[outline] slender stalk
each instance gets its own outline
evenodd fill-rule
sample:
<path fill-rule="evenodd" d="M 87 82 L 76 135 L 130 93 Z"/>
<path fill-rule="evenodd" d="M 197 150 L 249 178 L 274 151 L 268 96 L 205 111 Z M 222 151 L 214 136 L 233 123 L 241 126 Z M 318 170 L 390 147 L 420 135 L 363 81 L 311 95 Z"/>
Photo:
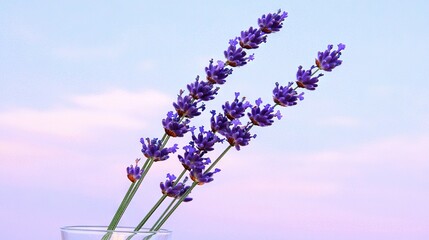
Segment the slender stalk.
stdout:
<path fill-rule="evenodd" d="M 159 223 L 158 225 L 153 227 L 154 228 L 150 230 L 157 231 L 162 227 L 162 226 L 165 222 L 177 208 L 184 200 L 189 194 L 195 186 L 197 186 L 198 183 L 196 182 L 195 181 L 187 191 L 186 193 L 182 195 L 182 196 L 179 200 L 167 214 L 166 213 L 165 218 L 164 216 L 160 222 L 158 219 L 157 223 L 159 221 Z"/>
<path fill-rule="evenodd" d="M 141 221 L 135 228 L 134 231 L 137 231 L 141 229 L 147 221 L 152 215 L 165 199 L 167 196 L 167 194 L 163 194 L 157 202 L 146 215 Z"/>
<path fill-rule="evenodd" d="M 134 187 L 135 183 L 136 182 L 132 182 L 130 185 L 130 186 L 121 203 L 117 211 L 111 221 L 108 227 L 108 230 L 112 230 L 113 229 L 115 224 L 118 220 L 120 213 L 123 207 L 124 207 L 127 200 Z"/>
<path fill-rule="evenodd" d="M 157 209 L 160 206 L 167 196 L 167 194 L 163 194 L 160 198 L 141 221 L 135 228 L 134 231 L 137 231 L 141 229 L 147 221 Z M 181 173 L 177 179 L 173 184 L 173 186 L 177 185 L 177 184 L 183 176 L 187 171 L 185 168 Z"/>
<path fill-rule="evenodd" d="M 161 215 L 150 230 L 153 231 L 154 231 L 154 228 L 155 230 L 157 226 L 163 218 L 173 205 L 176 201 L 178 199 L 173 199 L 166 209 Z"/>
<path fill-rule="evenodd" d="M 213 168 L 224 156 L 233 146 L 231 145 L 229 145 L 219 156 L 209 167 L 204 173 L 208 173 L 209 171 L 213 169 Z"/>

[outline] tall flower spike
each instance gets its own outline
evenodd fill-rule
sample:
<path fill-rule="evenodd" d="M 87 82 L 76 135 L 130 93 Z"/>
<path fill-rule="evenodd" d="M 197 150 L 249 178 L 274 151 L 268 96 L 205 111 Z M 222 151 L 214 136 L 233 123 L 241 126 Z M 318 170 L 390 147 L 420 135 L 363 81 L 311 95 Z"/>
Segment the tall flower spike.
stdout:
<path fill-rule="evenodd" d="M 128 179 L 132 182 L 136 182 L 137 180 L 141 178 L 143 169 L 140 169 L 140 167 L 138 167 L 138 163 L 140 160 L 141 159 L 136 159 L 135 162 L 135 166 L 131 165 L 126 169 L 127 171 L 127 175 Z"/>
<path fill-rule="evenodd" d="M 239 42 L 241 47 L 247 49 L 254 49 L 258 48 L 261 43 L 266 42 L 266 34 L 259 29 L 258 29 L 251 27 L 246 31 L 242 31 L 240 36 L 239 38 Z"/>
<path fill-rule="evenodd" d="M 278 82 L 275 84 L 276 86 L 273 91 L 273 99 L 275 103 L 283 107 L 296 105 L 298 100 L 302 100 L 304 99 L 303 95 L 305 94 L 303 93 L 298 94 L 294 89 L 292 86 L 294 84 L 290 81 L 287 86 L 279 86 Z"/>
<path fill-rule="evenodd" d="M 318 78 L 323 76 L 323 74 L 319 74 L 319 75 L 315 77 L 311 77 L 314 75 L 313 68 L 314 70 L 315 66 L 313 66 L 308 70 L 303 70 L 301 65 L 300 67 L 299 65 L 298 70 L 296 76 L 297 81 L 296 82 L 299 88 L 305 88 L 308 90 L 315 90 L 318 85 L 317 86 L 317 82 L 320 80 Z"/>
<path fill-rule="evenodd" d="M 270 104 L 266 104 L 261 110 L 260 106 L 262 102 L 260 98 L 254 102 L 257 104 L 253 107 L 250 113 L 248 113 L 248 115 L 252 123 L 255 125 L 263 127 L 266 126 L 270 126 L 274 122 L 273 118 L 276 117 L 280 120 L 282 116 L 281 115 L 279 110 L 275 114 L 274 111 L 274 106 L 273 108 Z"/>
<path fill-rule="evenodd" d="M 246 57 L 246 52 L 241 47 L 237 48 L 238 42 L 237 38 L 235 39 L 231 39 L 229 42 L 229 46 L 227 50 L 223 52 L 226 59 L 227 59 L 226 64 L 230 66 L 235 67 L 244 66 L 249 61 L 253 60 L 253 54 L 248 57 Z"/>
<path fill-rule="evenodd" d="M 333 50 L 333 45 L 328 45 L 328 49 L 323 52 L 318 52 L 318 56 L 316 60 L 315 59 L 316 65 L 317 67 L 322 70 L 329 72 L 333 70 L 337 66 L 341 65 L 342 61 L 343 60 L 339 60 L 339 59 L 341 55 L 341 51 L 345 49 L 345 44 L 340 43 L 339 45 L 338 43 L 338 49 L 331 52 L 332 48 Z"/>
<path fill-rule="evenodd" d="M 207 82 L 203 81 L 199 82 L 199 77 L 198 75 L 195 82 L 188 85 L 187 86 L 188 91 L 189 89 L 190 94 L 195 100 L 208 101 L 214 99 L 219 89 L 220 88 L 214 88 L 212 83 Z"/>
<path fill-rule="evenodd" d="M 190 130 L 188 125 L 190 121 L 189 119 L 186 119 L 182 121 L 181 120 L 177 113 L 174 113 L 171 111 L 167 113 L 167 118 L 163 119 L 162 122 L 164 128 L 166 133 L 167 134 L 172 137 L 183 137 L 185 133 L 186 133 Z"/>
<path fill-rule="evenodd" d="M 279 31 L 282 27 L 283 21 L 288 15 L 287 11 L 282 13 L 280 9 L 279 9 L 277 13 L 270 13 L 266 15 L 265 14 L 260 18 L 258 20 L 258 24 L 262 32 L 269 34 L 270 33 Z"/>
<path fill-rule="evenodd" d="M 222 108 L 225 113 L 225 116 L 227 116 L 229 120 L 233 120 L 237 118 L 240 118 L 245 115 L 244 114 L 247 108 L 251 106 L 249 102 L 248 101 L 244 102 L 244 100 L 247 99 L 243 97 L 240 102 L 238 99 L 238 98 L 240 95 L 240 93 L 236 91 L 234 100 L 230 105 L 229 102 L 226 102 L 225 105 L 222 105 Z"/>
<path fill-rule="evenodd" d="M 207 77 L 206 77 L 208 81 L 209 82 L 213 84 L 218 84 L 222 85 L 226 82 L 226 78 L 231 74 L 233 70 L 229 68 L 226 67 L 224 62 L 220 61 L 217 61 L 217 65 L 213 65 L 213 60 L 214 59 L 210 60 L 209 66 L 205 68 L 205 71 L 207 75 Z"/>
<path fill-rule="evenodd" d="M 145 139 L 141 138 L 140 141 L 142 145 L 142 152 L 146 158 L 152 158 L 155 162 L 159 161 L 163 161 L 169 158 L 169 154 L 171 153 L 175 153 L 178 148 L 178 144 L 174 144 L 173 147 L 167 148 L 161 148 L 162 146 L 162 141 L 155 138 L 151 140 L 148 138 Z"/>

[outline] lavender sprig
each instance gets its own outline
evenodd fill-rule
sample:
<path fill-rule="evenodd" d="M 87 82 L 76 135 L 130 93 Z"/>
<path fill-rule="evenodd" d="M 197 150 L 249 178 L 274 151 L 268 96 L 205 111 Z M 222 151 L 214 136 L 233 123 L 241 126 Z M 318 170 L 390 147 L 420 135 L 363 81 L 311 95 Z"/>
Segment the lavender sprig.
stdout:
<path fill-rule="evenodd" d="M 170 154 L 175 153 L 178 148 L 177 143 L 167 149 L 166 145 L 171 137 L 184 137 L 188 132 L 192 133 L 190 144 L 183 147 L 184 153 L 177 156 L 183 167 L 183 171 L 177 179 L 173 174 L 167 174 L 166 181 L 160 183 L 162 196 L 154 206 L 138 225 L 135 230 L 139 230 L 167 197 L 174 198 L 155 224 L 150 230 L 158 230 L 181 203 L 190 201 L 189 194 L 197 185 L 202 185 L 213 181 L 213 175 L 221 171 L 216 166 L 231 148 L 238 150 L 250 143 L 251 139 L 257 136 L 249 131 L 255 126 L 264 127 L 271 126 L 276 118 L 280 120 L 282 116 L 280 112 L 273 109 L 278 106 L 293 106 L 303 99 L 303 93 L 298 93 L 295 89 L 302 88 L 309 90 L 315 90 L 318 85 L 319 79 L 323 74 L 315 75 L 319 70 L 329 72 L 338 66 L 342 64 L 341 51 L 345 49 L 345 44 L 339 44 L 337 50 L 332 50 L 334 45 L 328 45 L 328 49 L 323 52 L 318 52 L 315 65 L 306 70 L 299 66 L 296 76 L 296 87 L 290 81 L 285 87 L 276 82 L 273 92 L 274 105 L 268 104 L 262 105 L 261 98 L 257 99 L 254 106 L 244 99 L 238 100 L 240 93 L 236 93 L 234 101 L 227 102 L 222 106 L 223 112 L 218 114 L 213 110 L 210 122 L 211 131 L 205 131 L 203 126 L 199 127 L 198 134 L 195 127 L 190 126 L 191 119 L 202 114 L 205 109 L 204 102 L 213 100 L 218 93 L 220 87 L 213 85 L 224 85 L 234 68 L 244 66 L 254 59 L 254 55 L 246 51 L 259 48 L 262 43 L 266 43 L 268 34 L 280 31 L 288 14 L 279 10 L 278 12 L 265 15 L 258 19 L 258 28 L 251 27 L 241 32 L 240 36 L 231 39 L 227 48 L 224 52 L 225 60 L 210 61 L 209 65 L 205 68 L 206 80 L 202 81 L 197 76 L 194 82 L 187 85 L 188 94 L 181 90 L 177 97 L 177 101 L 173 103 L 174 111 L 168 112 L 162 123 L 165 133 L 161 139 L 141 139 L 143 155 L 147 158 L 142 168 L 132 165 L 127 168 L 127 175 L 132 183 L 110 225 L 108 229 L 113 230 L 117 225 L 128 205 L 154 162 L 167 160 Z M 229 145 L 213 162 L 205 155 L 214 150 L 215 145 L 226 141 Z M 190 186 L 186 184 L 187 177 L 180 183 L 180 179 L 189 171 L 189 177 L 193 182 Z M 246 115 L 250 118 L 246 124 L 241 124 L 240 119 Z"/>

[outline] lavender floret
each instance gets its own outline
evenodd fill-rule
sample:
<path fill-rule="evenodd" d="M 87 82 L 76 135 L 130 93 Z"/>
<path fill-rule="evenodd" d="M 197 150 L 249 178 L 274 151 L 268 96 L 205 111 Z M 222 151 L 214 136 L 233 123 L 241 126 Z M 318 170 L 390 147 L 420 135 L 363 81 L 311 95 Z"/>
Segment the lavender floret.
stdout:
<path fill-rule="evenodd" d="M 252 123 L 255 125 L 263 127 L 266 126 L 270 126 L 274 122 L 273 118 L 276 117 L 280 120 L 282 116 L 281 115 L 279 110 L 275 114 L 274 112 L 274 106 L 273 108 L 270 104 L 266 104 L 262 109 L 260 106 L 262 102 L 260 98 L 254 102 L 257 104 L 253 107 L 250 113 L 248 113 L 248 115 Z"/>
<path fill-rule="evenodd" d="M 213 84 L 218 84 L 222 85 L 226 82 L 226 78 L 231 74 L 233 70 L 229 68 L 225 67 L 225 63 L 221 61 L 217 61 L 217 65 L 213 65 L 213 58 L 210 62 L 209 66 L 205 68 L 205 71 L 207 75 L 207 81 Z"/>
<path fill-rule="evenodd" d="M 203 81 L 199 82 L 199 78 L 198 75 L 195 82 L 188 85 L 187 86 L 188 91 L 189 89 L 190 94 L 195 100 L 208 101 L 214 99 L 216 94 L 219 89 L 220 88 L 214 88 L 212 83 L 207 82 Z"/>
<path fill-rule="evenodd" d="M 245 112 L 247 108 L 251 106 L 251 105 L 248 101 L 244 102 L 245 100 L 244 96 L 239 102 L 238 98 L 240 94 L 239 92 L 236 92 L 234 101 L 230 104 L 228 101 L 223 105 L 222 106 L 223 111 L 224 109 L 225 116 L 226 116 L 231 120 L 240 118 L 245 115 Z"/>
<path fill-rule="evenodd" d="M 197 169 L 204 169 L 206 165 L 210 163 L 212 161 L 208 158 L 204 158 L 199 151 L 192 146 L 188 145 L 182 148 L 185 150 L 184 156 L 178 155 L 179 160 L 182 164 L 183 166 L 186 170 Z"/>
<path fill-rule="evenodd" d="M 140 141 L 142 145 L 142 150 L 141 150 L 144 156 L 148 158 L 152 158 L 155 162 L 159 161 L 163 161 L 168 159 L 170 153 L 175 153 L 178 148 L 178 144 L 174 144 L 173 147 L 167 148 L 161 148 L 162 146 L 162 141 L 157 139 L 157 138 L 152 139 L 152 140 L 148 138 L 145 139 L 141 138 Z"/>
<path fill-rule="evenodd" d="M 296 76 L 297 81 L 296 82 L 299 88 L 305 88 L 308 90 L 315 90 L 318 85 L 317 86 L 317 82 L 320 80 L 318 78 L 323 76 L 323 74 L 319 74 L 318 76 L 314 77 L 311 76 L 314 75 L 313 70 L 315 67 L 316 66 L 312 66 L 309 70 L 305 70 L 301 69 L 304 67 L 300 66 L 299 65 L 298 70 Z"/>
<path fill-rule="evenodd" d="M 169 197 L 175 198 L 178 199 L 182 197 L 190 187 L 185 185 L 187 178 L 185 178 L 183 182 L 175 184 L 174 186 L 174 181 L 177 177 L 171 174 L 167 174 L 167 178 L 165 182 L 161 182 L 160 184 L 161 192 Z M 193 199 L 189 197 L 185 197 L 184 202 L 188 202 L 192 200 Z"/>
<path fill-rule="evenodd" d="M 197 107 L 198 101 L 194 101 L 194 99 L 189 95 L 182 97 L 182 91 L 179 96 L 178 94 L 177 102 L 174 102 L 173 105 L 176 110 L 177 114 L 181 117 L 192 118 L 196 116 L 199 116 L 204 109 L 205 109 L 205 105 L 203 103 L 201 106 Z"/>
<path fill-rule="evenodd" d="M 202 169 L 192 169 L 190 172 L 190 178 L 195 182 L 199 184 L 197 185 L 202 185 L 206 183 L 212 182 L 214 179 L 213 180 L 213 175 L 218 172 L 220 172 L 220 169 L 216 168 L 213 172 L 204 173 Z"/>
<path fill-rule="evenodd" d="M 241 47 L 237 48 L 238 41 L 237 38 L 236 39 L 232 39 L 229 41 L 229 45 L 228 49 L 224 52 L 225 57 L 227 60 L 226 64 L 230 66 L 235 67 L 243 66 L 248 63 L 246 62 L 253 60 L 254 58 L 252 54 L 248 57 L 246 57 L 247 53 Z"/>
<path fill-rule="evenodd" d="M 178 114 L 171 111 L 167 113 L 167 118 L 163 119 L 162 122 L 164 128 L 166 133 L 167 134 L 172 137 L 183 137 L 185 133 L 189 132 L 189 127 L 188 125 L 190 121 L 189 119 L 186 119 L 182 121 Z"/>
<path fill-rule="evenodd" d="M 279 31 L 282 27 L 282 25 L 284 20 L 288 15 L 287 11 L 282 13 L 281 12 L 280 8 L 277 13 L 270 13 L 266 15 L 265 14 L 260 18 L 258 20 L 258 24 L 262 32 L 269 34 L 270 33 Z"/>
<path fill-rule="evenodd" d="M 136 163 L 135 166 L 131 165 L 126 169 L 127 171 L 127 175 L 128 179 L 132 182 L 136 182 L 137 180 L 141 178 L 143 169 L 140 169 L 140 167 L 138 167 L 138 163 L 140 160 L 141 159 L 136 159 L 135 162 Z"/>
<path fill-rule="evenodd" d="M 240 36 L 239 39 L 239 43 L 242 48 L 249 49 L 254 49 L 258 48 L 261 43 L 265 43 L 266 41 L 266 34 L 259 29 L 258 29 L 251 27 L 246 31 L 242 31 Z"/>
<path fill-rule="evenodd" d="M 331 52 L 332 48 L 333 50 L 333 45 L 328 45 L 328 49 L 323 52 L 318 52 L 318 56 L 316 60 L 315 59 L 316 65 L 317 67 L 322 70 L 330 72 L 331 71 L 336 67 L 342 64 L 342 60 L 339 60 L 339 59 L 341 55 L 341 51 L 345 49 L 345 45 L 341 43 L 339 44 L 338 45 L 338 49 Z"/>
<path fill-rule="evenodd" d="M 292 86 L 294 84 L 290 81 L 287 86 L 279 86 L 279 82 L 276 82 L 276 86 L 273 91 L 273 99 L 275 103 L 283 107 L 296 105 L 298 100 L 302 100 L 305 98 L 303 97 L 304 93 L 302 93 L 298 94 L 294 89 Z"/>
<path fill-rule="evenodd" d="M 212 151 L 214 150 L 213 146 L 217 143 L 221 141 L 219 137 L 218 137 L 211 131 L 204 131 L 204 127 L 202 125 L 199 129 L 200 133 L 197 133 L 199 134 L 195 136 L 193 131 L 192 136 L 193 142 L 198 150 L 205 152 Z"/>
<path fill-rule="evenodd" d="M 227 117 L 220 113 L 216 116 L 216 111 L 212 110 L 211 113 L 212 113 L 211 122 L 211 129 L 214 133 L 218 132 L 223 135 L 225 135 L 222 133 L 225 133 L 231 124 Z"/>

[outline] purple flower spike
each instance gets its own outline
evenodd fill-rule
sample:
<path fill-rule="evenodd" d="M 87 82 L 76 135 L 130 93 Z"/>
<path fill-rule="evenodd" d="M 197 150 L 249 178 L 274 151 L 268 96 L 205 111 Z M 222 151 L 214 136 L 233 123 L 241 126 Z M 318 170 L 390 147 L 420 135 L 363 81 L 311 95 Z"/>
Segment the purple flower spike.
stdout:
<path fill-rule="evenodd" d="M 251 135 L 249 132 L 249 127 L 245 127 L 237 125 L 233 125 L 232 127 L 228 128 L 226 132 L 222 133 L 226 138 L 228 142 L 232 146 L 234 146 L 238 151 L 241 148 L 239 147 L 248 145 L 251 139 L 256 137 L 256 135 Z"/>
<path fill-rule="evenodd" d="M 222 141 L 211 131 L 204 131 L 204 127 L 202 125 L 199 129 L 200 132 L 196 137 L 192 131 L 192 139 L 198 150 L 205 152 L 212 151 L 214 150 L 213 146 L 217 143 Z"/>
<path fill-rule="evenodd" d="M 203 170 L 201 169 L 192 169 L 190 173 L 190 178 L 195 182 L 199 184 L 197 185 L 202 185 L 206 183 L 212 182 L 214 180 L 212 176 L 216 173 L 221 171 L 217 167 L 213 172 L 203 173 Z"/>
<path fill-rule="evenodd" d="M 167 113 L 167 118 L 163 119 L 162 122 L 164 128 L 166 133 L 167 134 L 172 137 L 183 137 L 185 133 L 189 132 L 189 127 L 188 125 L 190 121 L 189 119 L 183 120 L 181 123 L 181 118 L 179 117 L 177 113 L 172 114 L 174 113 L 171 111 Z"/>
<path fill-rule="evenodd" d="M 212 113 L 211 122 L 211 129 L 214 133 L 218 132 L 222 134 L 223 136 L 225 132 L 226 132 L 230 125 L 231 124 L 227 117 L 223 115 L 220 112 L 216 117 L 216 111 L 212 110 L 211 113 Z"/>
<path fill-rule="evenodd" d="M 308 90 L 315 90 L 318 85 L 317 86 L 317 82 L 320 80 L 318 78 L 322 76 L 324 75 L 322 74 L 317 75 L 319 76 L 313 77 L 312 76 L 314 73 L 311 71 L 316 67 L 314 66 L 313 66 L 309 69 L 311 70 L 303 70 L 301 65 L 300 67 L 299 65 L 298 70 L 296 76 L 297 81 L 296 82 L 299 88 L 305 88 Z"/>
<path fill-rule="evenodd" d="M 243 97 L 240 102 L 238 99 L 238 98 L 240 94 L 239 92 L 236 92 L 234 101 L 230 104 L 228 101 L 224 104 L 226 105 L 222 105 L 222 109 L 223 109 L 226 116 L 231 120 L 240 118 L 245 115 L 245 112 L 247 108 L 251 106 L 251 105 L 248 101 L 244 102 L 245 98 Z"/>
<path fill-rule="evenodd" d="M 141 168 L 137 166 L 140 159 L 136 159 L 135 162 L 136 163 L 135 166 L 131 165 L 126 169 L 127 171 L 127 175 L 128 179 L 132 182 L 136 182 L 137 180 L 141 178 L 142 173 L 143 169 L 139 169 Z"/>
<path fill-rule="evenodd" d="M 205 106 L 203 103 L 200 107 L 196 107 L 198 102 L 195 102 L 191 95 L 187 95 L 184 97 L 182 97 L 182 91 L 178 97 L 177 102 L 173 103 L 173 105 L 176 110 L 177 114 L 181 117 L 192 118 L 200 115 L 203 110 L 204 112 Z"/>
<path fill-rule="evenodd" d="M 258 48 L 261 43 L 266 42 L 266 37 L 267 37 L 264 32 L 263 32 L 259 29 L 255 29 L 251 26 L 248 31 L 243 31 L 242 30 L 241 35 L 239 38 L 239 42 L 241 47 L 247 49 L 254 49 Z"/>
<path fill-rule="evenodd" d="M 217 94 L 218 88 L 213 89 L 213 84 L 206 82 L 202 81 L 200 83 L 198 75 L 195 82 L 188 85 L 187 84 L 187 88 L 189 91 L 191 96 L 196 100 L 206 101 L 213 100 Z"/>
<path fill-rule="evenodd" d="M 318 52 L 318 56 L 316 60 L 315 59 L 316 65 L 317 67 L 322 70 L 330 72 L 333 69 L 338 66 L 341 65 L 342 61 L 343 60 L 339 60 L 339 59 L 341 55 L 341 51 L 345 49 L 345 45 L 341 43 L 339 44 L 338 45 L 338 50 L 330 51 L 333 49 L 333 45 L 328 45 L 328 49 L 323 52 Z"/>
<path fill-rule="evenodd" d="M 155 162 L 159 161 L 163 161 L 169 158 L 169 154 L 171 153 L 175 153 L 178 148 L 177 144 L 174 144 L 173 147 L 167 148 L 162 148 L 161 150 L 162 145 L 162 141 L 155 138 L 151 140 L 148 138 L 145 139 L 141 138 L 140 141 L 142 145 L 142 150 L 141 150 L 145 157 L 150 158 L 152 158 Z"/>
<path fill-rule="evenodd" d="M 226 64 L 230 66 L 235 67 L 244 66 L 248 61 L 253 60 L 254 57 L 252 56 L 248 58 L 246 56 L 246 52 L 241 47 L 237 48 L 237 43 L 238 45 L 237 37 L 236 39 L 232 39 L 229 41 L 229 45 L 230 44 L 228 48 L 224 53 L 225 57 L 227 60 Z"/>
<path fill-rule="evenodd" d="M 206 164 L 207 165 L 212 161 L 208 158 L 204 158 L 202 157 L 200 152 L 192 146 L 189 145 L 182 148 L 185 150 L 184 156 L 179 155 L 178 157 L 183 166 L 186 170 L 197 169 L 204 169 Z"/>
<path fill-rule="evenodd" d="M 275 103 L 283 107 L 296 105 L 298 100 L 302 100 L 305 98 L 303 97 L 304 93 L 302 93 L 298 94 L 292 87 L 293 83 L 289 82 L 287 86 L 279 86 L 279 83 L 277 82 L 275 87 L 273 91 L 273 99 Z"/>
<path fill-rule="evenodd" d="M 255 125 L 263 127 L 266 126 L 270 126 L 274 122 L 273 118 L 276 117 L 279 119 L 281 118 L 280 112 L 274 113 L 274 106 L 273 108 L 270 104 L 266 104 L 261 110 L 260 106 L 262 102 L 263 101 L 259 98 L 256 102 L 256 106 L 253 107 L 251 111 L 248 115 L 252 123 Z"/>
<path fill-rule="evenodd" d="M 170 197 L 178 199 L 182 197 L 186 192 L 189 188 L 189 186 L 185 186 L 185 184 L 187 180 L 187 178 L 186 177 L 182 183 L 178 183 L 174 186 L 174 180 L 177 178 L 173 175 L 169 174 L 167 174 L 167 178 L 165 182 L 161 182 L 160 184 L 161 192 L 166 195 Z M 192 200 L 192 198 L 186 197 L 185 196 L 184 202 L 188 202 Z"/>
<path fill-rule="evenodd" d="M 260 18 L 258 20 L 258 24 L 262 32 L 269 34 L 270 33 L 279 31 L 282 27 L 283 22 L 284 20 L 288 15 L 287 11 L 282 13 L 281 12 L 280 8 L 277 13 L 264 15 Z"/>
<path fill-rule="evenodd" d="M 215 84 L 224 84 L 226 80 L 225 79 L 231 74 L 233 70 L 225 67 L 225 63 L 221 61 L 217 61 L 217 65 L 213 65 L 213 60 L 210 60 L 210 62 L 209 66 L 205 68 L 205 71 L 207 75 L 207 79 L 210 83 Z"/>

